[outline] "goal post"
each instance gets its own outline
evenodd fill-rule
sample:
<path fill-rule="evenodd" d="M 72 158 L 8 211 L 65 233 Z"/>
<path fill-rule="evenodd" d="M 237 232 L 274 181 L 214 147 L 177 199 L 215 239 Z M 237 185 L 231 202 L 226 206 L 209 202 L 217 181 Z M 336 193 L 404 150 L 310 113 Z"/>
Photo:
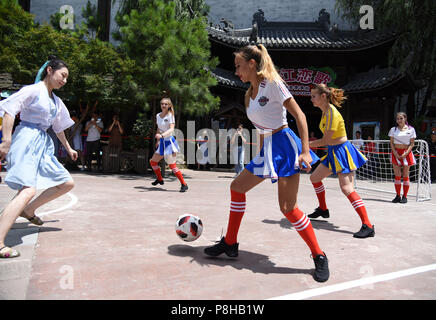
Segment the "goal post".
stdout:
<path fill-rule="evenodd" d="M 354 182 L 355 188 L 360 189 L 395 194 L 394 179 L 394 173 L 391 161 L 391 155 L 390 140 L 364 140 L 364 145 L 360 147 L 360 151 L 366 156 L 368 160 L 365 165 L 356 170 Z M 410 167 L 409 177 L 410 179 L 410 187 L 408 197 L 415 197 L 417 201 L 422 201 L 431 200 L 431 187 L 430 164 L 429 149 L 428 144 L 425 140 L 417 139 L 412 150 L 416 160 L 416 165 Z M 351 143 L 356 143 L 356 140 L 350 140 Z"/>

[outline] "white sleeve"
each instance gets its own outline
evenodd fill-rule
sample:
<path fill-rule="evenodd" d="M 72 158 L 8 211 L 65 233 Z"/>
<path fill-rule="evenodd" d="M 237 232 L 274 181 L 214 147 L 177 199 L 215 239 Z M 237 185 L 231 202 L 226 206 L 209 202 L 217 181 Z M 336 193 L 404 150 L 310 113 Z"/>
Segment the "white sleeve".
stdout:
<path fill-rule="evenodd" d="M 74 121 L 71 118 L 68 110 L 65 105 L 62 101 L 63 100 L 59 99 L 60 109 L 54 120 L 52 125 L 53 129 L 56 134 L 61 132 L 74 125 Z"/>
<path fill-rule="evenodd" d="M 170 114 L 172 115 L 169 117 L 169 121 L 170 125 L 172 122 L 174 124 L 175 123 L 175 119 L 174 115 Z"/>
<path fill-rule="evenodd" d="M 416 137 L 416 132 L 414 128 L 412 127 L 411 133 L 411 137 L 409 138 L 413 139 L 411 138 L 416 138 L 417 136 Z"/>
<path fill-rule="evenodd" d="M 35 90 L 35 86 L 30 85 L 22 88 L 17 92 L 13 94 L 5 100 L 1 101 L 0 106 L 0 114 L 7 113 L 15 117 L 24 107 L 32 102 L 38 95 L 39 91 Z"/>
<path fill-rule="evenodd" d="M 389 137 L 393 137 L 394 135 L 394 133 L 395 127 L 392 127 L 389 132 L 388 135 Z"/>
<path fill-rule="evenodd" d="M 270 84 L 272 88 L 273 97 L 274 96 L 283 106 L 283 104 L 287 99 L 292 98 L 292 94 L 291 94 L 286 86 L 283 82 L 284 81 L 274 81 Z"/>

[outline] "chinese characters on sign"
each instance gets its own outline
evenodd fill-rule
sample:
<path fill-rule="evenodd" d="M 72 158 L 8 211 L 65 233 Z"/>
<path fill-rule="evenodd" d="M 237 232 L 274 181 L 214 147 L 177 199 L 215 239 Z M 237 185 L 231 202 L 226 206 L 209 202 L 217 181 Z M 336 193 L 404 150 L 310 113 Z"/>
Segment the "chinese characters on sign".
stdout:
<path fill-rule="evenodd" d="M 291 93 L 295 96 L 310 96 L 310 91 L 313 84 L 325 84 L 329 86 L 332 86 L 336 76 L 333 71 L 329 68 L 318 69 L 312 68 L 297 68 L 293 69 L 289 68 L 282 68 L 279 72 L 281 76 L 288 86 Z"/>

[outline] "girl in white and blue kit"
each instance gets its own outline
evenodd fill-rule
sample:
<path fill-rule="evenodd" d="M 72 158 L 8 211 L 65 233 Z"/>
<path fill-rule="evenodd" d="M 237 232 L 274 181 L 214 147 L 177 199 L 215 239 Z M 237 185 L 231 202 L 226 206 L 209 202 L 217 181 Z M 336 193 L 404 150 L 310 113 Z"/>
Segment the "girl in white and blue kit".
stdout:
<path fill-rule="evenodd" d="M 315 263 L 314 279 L 320 282 L 327 281 L 329 277 L 328 261 L 326 256 L 319 246 L 310 219 L 297 207 L 297 198 L 300 169 L 311 170 L 311 164 L 319 158 L 309 150 L 308 133 L 306 117 L 280 77 L 266 49 L 262 44 L 245 46 L 235 53 L 235 61 L 236 75 L 244 82 L 250 82 L 250 87 L 245 96 L 245 102 L 247 115 L 260 134 L 260 151 L 231 184 L 230 189 L 231 196 L 230 211 L 226 235 L 215 245 L 204 249 L 205 254 L 212 256 L 217 256 L 223 253 L 231 257 L 238 257 L 238 251 L 237 236 L 246 205 L 246 193 L 267 178 L 278 183 L 278 197 L 280 210 L 298 232 L 310 249 Z M 301 139 L 288 127 L 287 111 L 295 118 Z"/>
<path fill-rule="evenodd" d="M 17 194 L 5 208 L 0 217 L 0 258 L 10 258 L 20 256 L 18 251 L 5 246 L 4 241 L 7 233 L 19 215 L 26 218 L 32 223 L 39 225 L 44 224 L 35 214 L 35 210 L 44 204 L 55 199 L 71 190 L 74 186 L 73 180 L 69 173 L 58 161 L 54 155 L 53 141 L 46 131 L 51 126 L 71 158 L 77 161 L 77 152 L 71 148 L 63 132 L 74 124 L 64 103 L 53 93 L 53 89 L 59 89 L 66 84 L 69 73 L 66 63 L 51 55 L 48 60 L 41 68 L 38 73 L 35 84 L 26 86 L 0 103 L 0 111 L 3 115 L 3 141 L 0 145 L 0 160 L 7 158 L 7 174 L 4 181 L 11 189 L 18 190 Z M 21 121 L 12 135 L 12 130 L 15 117 L 19 112 Z M 38 189 L 47 189 L 32 201 Z"/>
<path fill-rule="evenodd" d="M 156 185 L 158 184 L 163 185 L 164 183 L 159 165 L 158 164 L 164 157 L 173 173 L 181 183 L 180 192 L 185 192 L 188 190 L 188 186 L 184 180 L 182 172 L 177 168 L 176 161 L 176 156 L 180 149 L 176 140 L 173 134 L 175 127 L 174 107 L 170 98 L 163 98 L 160 102 L 162 112 L 158 113 L 156 116 L 157 132 L 155 137 L 158 142 L 157 148 L 150 162 L 151 167 L 156 175 L 156 179 L 151 185 Z"/>

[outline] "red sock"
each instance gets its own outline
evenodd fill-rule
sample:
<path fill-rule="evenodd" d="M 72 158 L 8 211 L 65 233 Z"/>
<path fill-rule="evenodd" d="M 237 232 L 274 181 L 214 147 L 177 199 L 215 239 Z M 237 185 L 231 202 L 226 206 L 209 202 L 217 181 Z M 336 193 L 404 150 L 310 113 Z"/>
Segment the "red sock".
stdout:
<path fill-rule="evenodd" d="M 158 180 L 161 181 L 163 180 L 161 173 L 160 167 L 159 166 L 157 162 L 150 160 L 150 164 L 153 170 L 156 175 Z"/>
<path fill-rule="evenodd" d="M 182 173 L 177 167 L 175 163 L 171 164 L 170 163 L 169 167 L 177 178 L 178 178 L 181 184 L 186 185 L 186 181 L 185 183 Z"/>
<path fill-rule="evenodd" d="M 229 219 L 228 223 L 227 232 L 225 236 L 225 242 L 230 245 L 237 242 L 237 236 L 242 219 L 245 212 L 246 200 L 245 193 L 239 193 L 231 189 L 231 201 Z"/>
<path fill-rule="evenodd" d="M 319 208 L 323 210 L 327 210 L 327 207 L 325 197 L 325 188 L 322 182 L 316 182 L 318 183 L 313 183 L 313 186 L 315 190 L 317 197 L 319 201 Z"/>
<path fill-rule="evenodd" d="M 353 207 L 361 218 L 362 224 L 366 224 L 368 227 L 372 228 L 372 226 L 369 220 L 364 203 L 360 196 L 359 196 L 355 191 L 350 194 L 347 197 L 351 203 Z"/>
<path fill-rule="evenodd" d="M 407 198 L 407 196 L 409 189 L 410 186 L 409 177 L 403 177 L 403 196 Z M 400 187 L 401 189 L 401 185 L 400 183 Z"/>
<path fill-rule="evenodd" d="M 395 187 L 396 193 L 399 197 L 401 193 L 401 176 L 395 176 Z"/>
<path fill-rule="evenodd" d="M 307 216 L 306 216 L 298 207 L 283 215 L 288 219 L 299 234 L 309 247 L 312 253 L 313 258 L 320 254 L 324 255 L 323 251 L 320 249 L 311 223 Z"/>

